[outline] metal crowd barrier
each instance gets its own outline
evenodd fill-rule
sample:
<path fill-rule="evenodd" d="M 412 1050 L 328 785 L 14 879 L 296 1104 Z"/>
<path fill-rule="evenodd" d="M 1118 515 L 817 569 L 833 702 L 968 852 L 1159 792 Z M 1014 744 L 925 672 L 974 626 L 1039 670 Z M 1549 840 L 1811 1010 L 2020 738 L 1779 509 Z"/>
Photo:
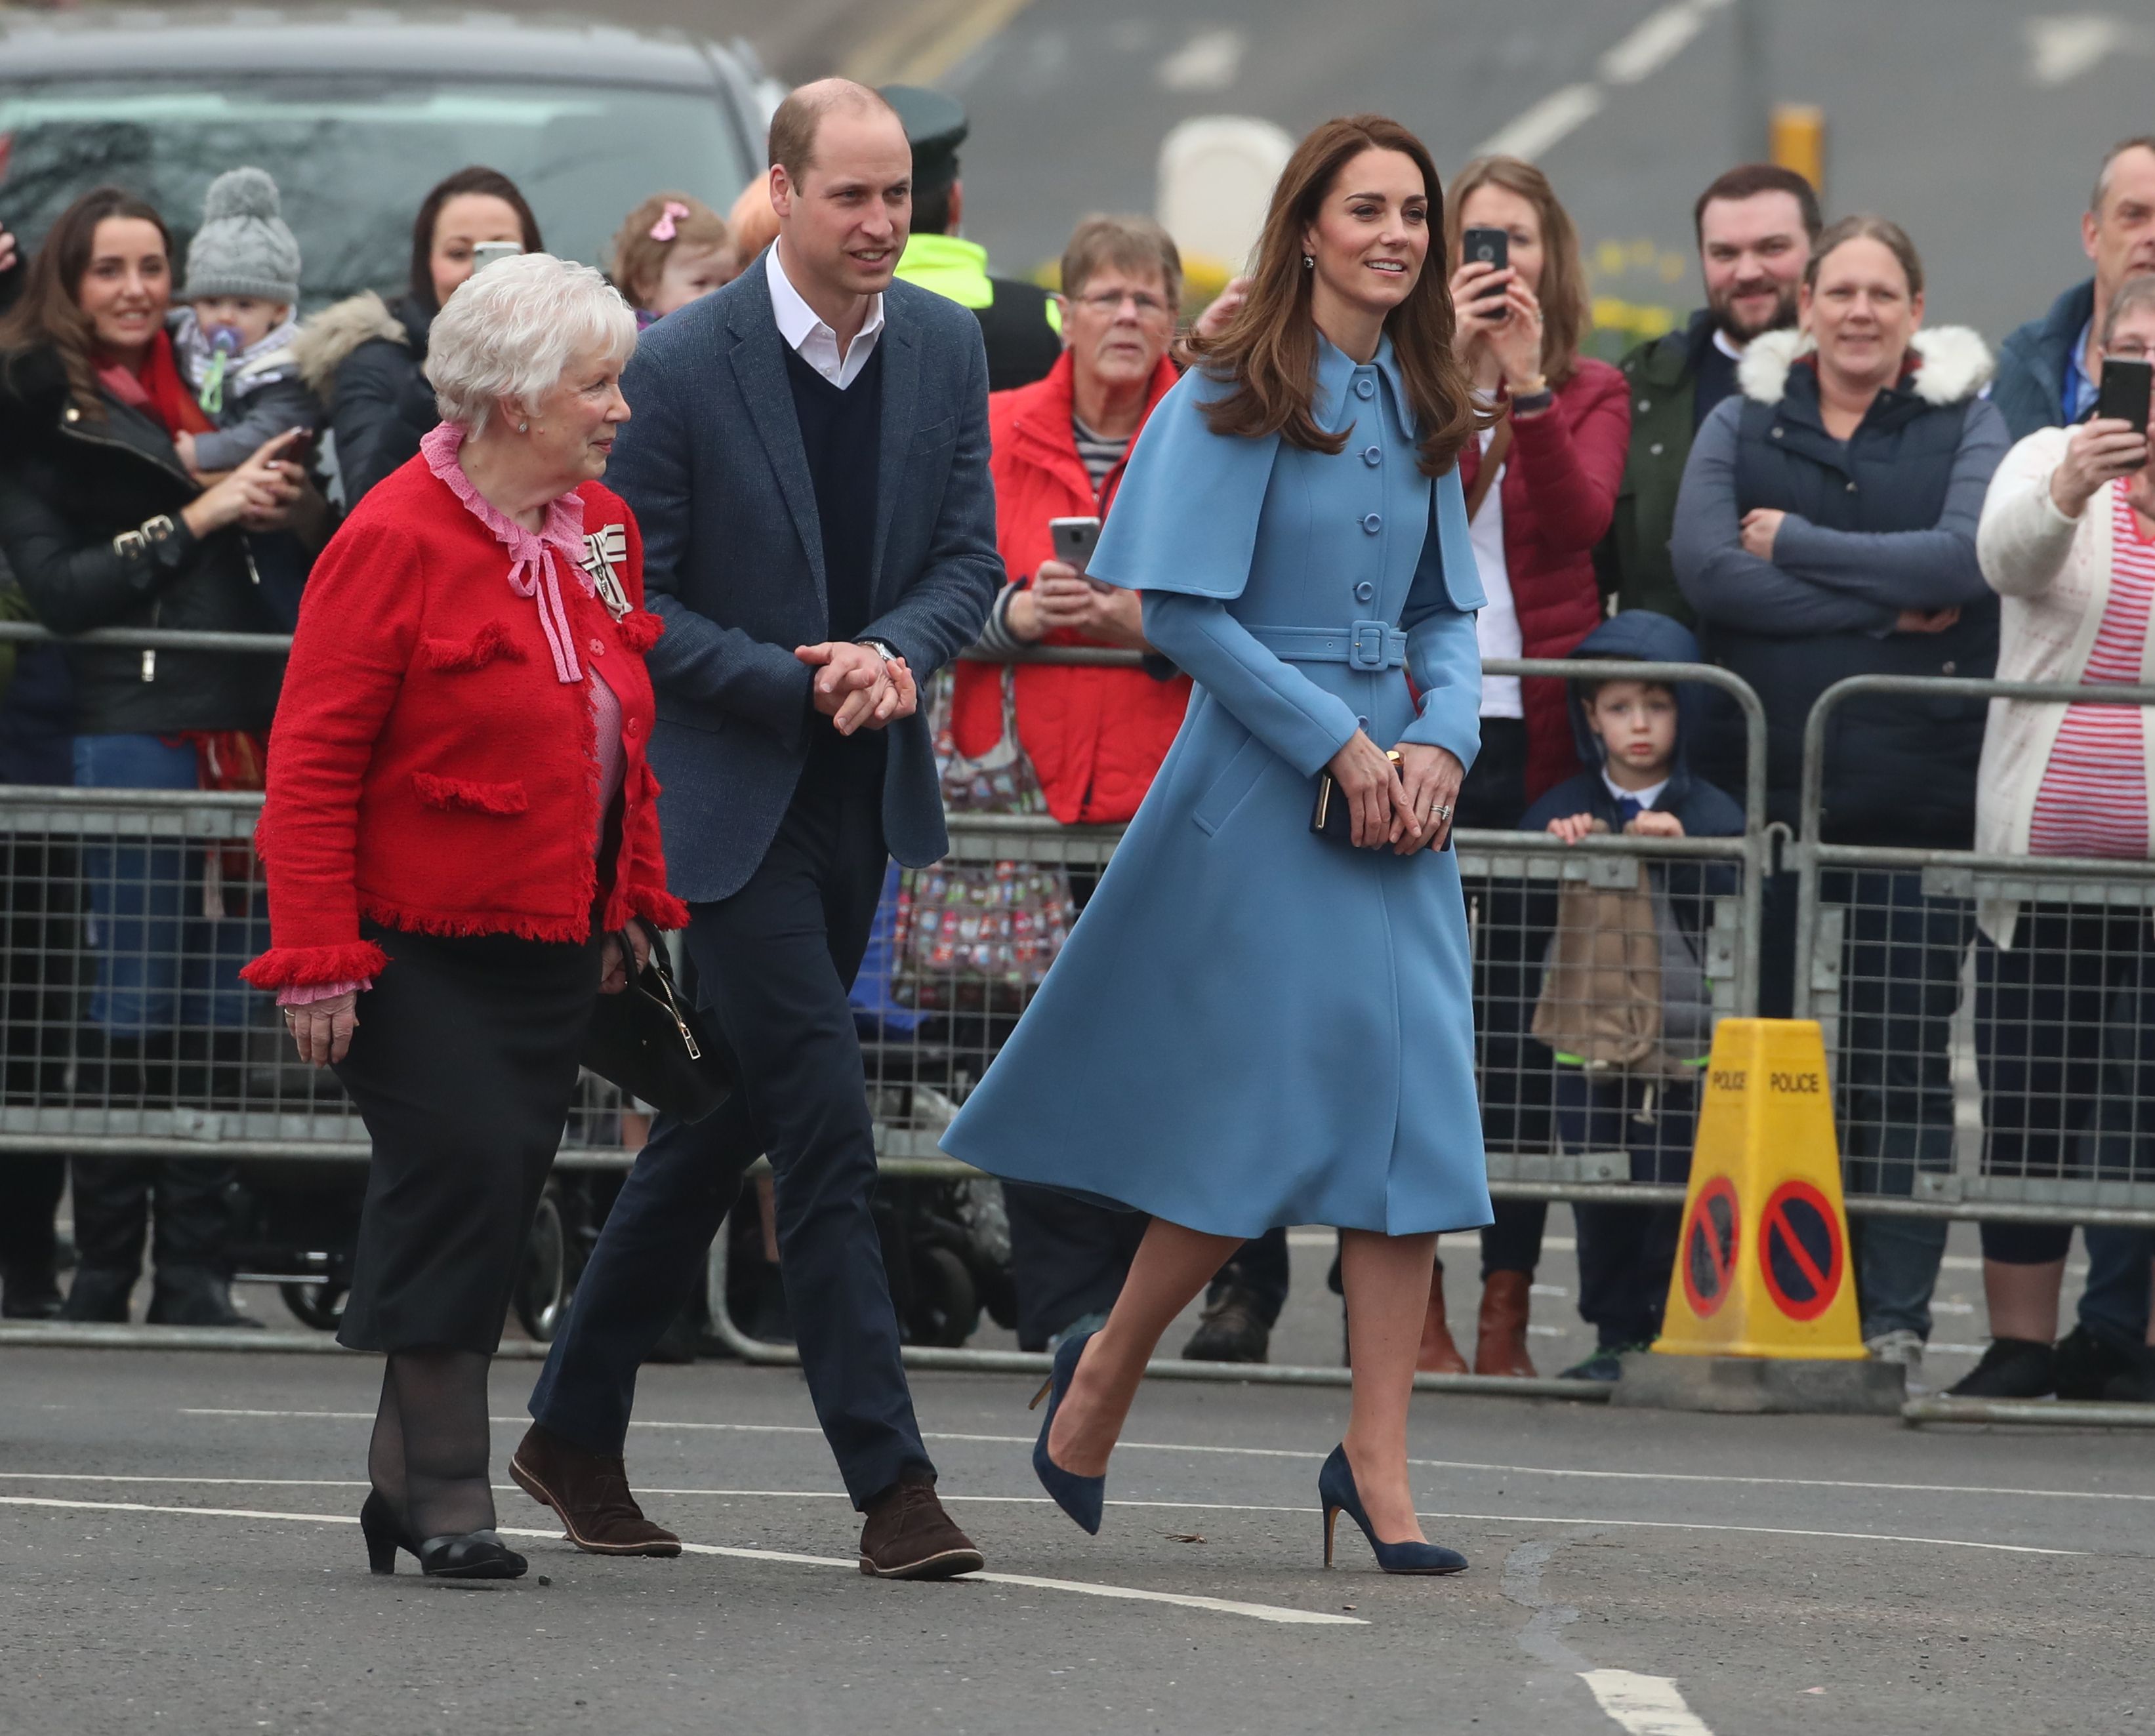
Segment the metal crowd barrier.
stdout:
<path fill-rule="evenodd" d="M 1794 1014 L 1821 1022 L 1833 1083 L 1851 1209 L 1902 1215 L 2155 1228 L 2155 861 L 1984 855 L 1971 850 L 1896 848 L 1828 841 L 1827 784 L 1835 712 L 1864 696 L 2142 706 L 2155 702 L 2155 687 L 1865 676 L 1836 682 L 1816 702 L 1805 731 L 1794 932 Z M 2000 947 L 1980 932 L 2013 922 L 2012 945 Z"/>

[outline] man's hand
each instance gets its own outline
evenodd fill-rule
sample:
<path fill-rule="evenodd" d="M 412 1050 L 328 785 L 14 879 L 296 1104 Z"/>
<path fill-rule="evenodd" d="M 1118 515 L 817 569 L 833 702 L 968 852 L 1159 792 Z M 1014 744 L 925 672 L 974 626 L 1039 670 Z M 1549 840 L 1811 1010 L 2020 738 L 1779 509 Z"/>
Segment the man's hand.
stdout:
<path fill-rule="evenodd" d="M 897 717 L 909 715 L 917 706 L 917 690 L 909 670 L 901 681 L 893 674 L 900 664 L 889 664 L 873 648 L 858 643 L 827 641 L 816 646 L 796 647 L 795 655 L 801 662 L 821 670 L 813 681 L 813 700 L 818 712 L 830 717 L 839 734 L 849 736 L 861 728 L 880 729 Z"/>
<path fill-rule="evenodd" d="M 1567 845 L 1575 845 L 1589 835 L 1605 834 L 1609 829 L 1605 821 L 1588 812 L 1550 819 L 1546 829 L 1548 834 L 1559 839 Z"/>
<path fill-rule="evenodd" d="M 1402 742 L 1396 749 L 1400 757 L 1390 841 L 1396 855 L 1407 855 L 1424 848 L 1441 849 L 1451 830 L 1454 809 L 1465 774 L 1461 762 L 1441 747 Z"/>
<path fill-rule="evenodd" d="M 1138 593 L 1100 585 L 1064 562 L 1048 560 L 1040 564 L 1032 584 L 1013 596 L 1007 619 L 1013 631 L 1020 638 L 1037 642 L 1052 631 L 1069 630 L 1096 641 L 1130 649 L 1148 649 L 1143 633 L 1141 599 Z"/>
<path fill-rule="evenodd" d="M 1681 820 L 1673 814 L 1656 809 L 1646 809 L 1625 824 L 1624 830 L 1627 835 L 1646 837 L 1682 838 L 1686 834 Z"/>
<path fill-rule="evenodd" d="M 1742 546 L 1747 553 L 1759 559 L 1770 562 L 1773 559 L 1775 539 L 1786 513 L 1780 510 L 1763 508 L 1752 509 L 1744 515 L 1741 525 Z"/>
<path fill-rule="evenodd" d="M 2121 418 L 2102 418 L 2091 421 L 2076 428 L 2069 440 L 2065 453 L 2050 477 L 2050 489 L 2053 502 L 2067 518 L 2079 518 L 2088 501 L 2109 482 L 2142 468 L 2149 460 L 2148 438 Z"/>
<path fill-rule="evenodd" d="M 1958 605 L 1935 610 L 1906 609 L 1897 618 L 1895 631 L 1899 632 L 1931 634 L 1941 633 L 1958 624 L 1961 612 Z"/>
<path fill-rule="evenodd" d="M 359 1023 L 356 1012 L 356 992 L 349 992 L 330 998 L 284 1008 L 284 1016 L 300 1059 L 314 1066 L 330 1065 L 345 1059 Z"/>

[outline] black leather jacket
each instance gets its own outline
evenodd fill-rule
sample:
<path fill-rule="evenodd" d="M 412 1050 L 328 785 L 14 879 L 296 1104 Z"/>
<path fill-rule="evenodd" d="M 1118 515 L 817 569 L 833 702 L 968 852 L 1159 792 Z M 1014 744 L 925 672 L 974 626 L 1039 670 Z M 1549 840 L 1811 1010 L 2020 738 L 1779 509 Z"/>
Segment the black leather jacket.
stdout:
<path fill-rule="evenodd" d="M 0 549 L 41 622 L 63 635 L 117 625 L 234 632 L 278 632 L 279 625 L 263 605 L 246 535 L 235 526 L 198 539 L 186 527 L 181 511 L 202 491 L 180 463 L 169 437 L 154 421 L 107 396 L 96 416 L 74 401 L 58 355 L 42 349 L 0 361 Z M 284 660 L 264 655 L 220 655 L 84 646 L 69 648 L 77 697 L 76 731 L 93 734 L 267 728 L 275 707 Z"/>

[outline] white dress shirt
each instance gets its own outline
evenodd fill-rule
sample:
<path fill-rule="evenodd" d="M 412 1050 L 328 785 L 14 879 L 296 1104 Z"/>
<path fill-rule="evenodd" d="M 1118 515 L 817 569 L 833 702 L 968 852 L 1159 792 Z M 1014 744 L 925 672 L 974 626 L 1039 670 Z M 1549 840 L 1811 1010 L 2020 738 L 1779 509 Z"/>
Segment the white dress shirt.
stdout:
<path fill-rule="evenodd" d="M 766 252 L 768 284 L 777 328 L 786 344 L 822 376 L 842 391 L 850 387 L 872 357 L 884 322 L 883 295 L 873 296 L 867 319 L 842 358 L 836 331 L 819 316 L 791 283 L 781 263 L 781 243 L 774 243 Z"/>

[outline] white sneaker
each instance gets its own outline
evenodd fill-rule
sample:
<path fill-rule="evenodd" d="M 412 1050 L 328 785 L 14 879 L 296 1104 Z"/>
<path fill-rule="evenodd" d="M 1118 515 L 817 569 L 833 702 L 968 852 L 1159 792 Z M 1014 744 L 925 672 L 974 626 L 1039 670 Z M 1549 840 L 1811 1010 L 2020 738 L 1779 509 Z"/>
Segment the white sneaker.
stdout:
<path fill-rule="evenodd" d="M 1873 1360 L 1899 1364 L 1904 1366 L 1906 1390 L 1910 1396 L 1920 1396 L 1929 1390 L 1923 1376 L 1924 1340 L 1910 1329 L 1892 1329 L 1866 1340 L 1866 1349 Z"/>

